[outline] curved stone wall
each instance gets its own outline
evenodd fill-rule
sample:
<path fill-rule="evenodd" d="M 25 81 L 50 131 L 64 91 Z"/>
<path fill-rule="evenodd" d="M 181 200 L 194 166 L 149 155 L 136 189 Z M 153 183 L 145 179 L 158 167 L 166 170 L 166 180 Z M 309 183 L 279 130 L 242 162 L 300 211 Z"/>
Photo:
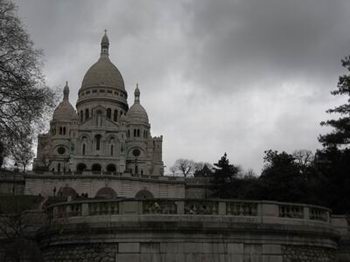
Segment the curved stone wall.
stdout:
<path fill-rule="evenodd" d="M 158 199 L 143 200 L 93 201 L 71 202 L 53 205 L 48 208 L 51 225 L 39 231 L 38 238 L 47 261 L 150 261 L 154 262 L 231 261 L 245 262 L 252 261 L 270 262 L 313 261 L 334 261 L 338 238 L 338 233 L 330 223 L 329 210 L 322 207 L 263 201 L 228 201 L 206 200 Z"/>
<path fill-rule="evenodd" d="M 79 175 L 74 173 L 69 174 L 53 175 L 52 173 L 36 174 L 30 174 L 26 175 L 24 194 L 31 195 L 54 196 L 55 192 L 58 193 L 61 188 L 68 187 L 72 188 L 78 195 L 86 194 L 91 198 L 96 197 L 98 191 L 103 188 L 108 187 L 115 191 L 118 197 L 130 198 L 134 198 L 139 191 L 144 190 L 148 190 L 155 198 L 162 198 L 185 197 L 185 192 L 184 179 L 180 177 L 152 176 L 133 176 L 127 173 L 113 175 L 95 174 L 87 171 Z"/>

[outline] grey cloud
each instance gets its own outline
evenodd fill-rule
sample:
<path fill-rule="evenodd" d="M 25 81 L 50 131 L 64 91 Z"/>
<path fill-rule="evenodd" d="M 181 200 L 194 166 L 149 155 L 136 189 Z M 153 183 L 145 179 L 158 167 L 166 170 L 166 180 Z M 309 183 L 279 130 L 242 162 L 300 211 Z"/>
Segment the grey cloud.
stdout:
<path fill-rule="evenodd" d="M 190 65 L 195 69 L 188 74 L 197 82 L 201 81 L 213 84 L 212 78 L 223 77 L 231 82 L 244 87 L 246 83 L 257 82 L 262 78 L 271 77 L 276 81 L 298 77 L 308 77 L 312 74 L 321 78 L 334 74 L 341 58 L 349 52 L 350 37 L 346 32 L 350 24 L 348 13 L 350 2 L 344 1 L 313 1 L 309 0 L 303 1 L 283 1 L 271 0 L 259 1 L 255 0 L 249 1 L 194 1 L 188 6 L 193 17 L 191 27 L 188 33 L 193 39 L 194 45 L 198 45 L 196 56 L 196 66 Z M 212 88 L 225 89 L 225 85 Z"/>

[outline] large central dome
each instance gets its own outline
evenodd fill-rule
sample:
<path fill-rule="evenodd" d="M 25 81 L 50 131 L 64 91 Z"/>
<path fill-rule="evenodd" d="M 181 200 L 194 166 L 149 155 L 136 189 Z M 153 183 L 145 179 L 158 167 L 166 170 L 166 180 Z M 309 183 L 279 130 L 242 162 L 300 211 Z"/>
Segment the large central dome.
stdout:
<path fill-rule="evenodd" d="M 127 93 L 125 89 L 124 82 L 121 74 L 115 65 L 111 61 L 109 58 L 109 42 L 106 31 L 101 42 L 101 52 L 98 61 L 91 66 L 86 73 L 83 79 L 81 87 L 78 93 L 77 109 L 80 115 L 82 114 L 82 110 L 91 110 L 98 105 L 100 105 L 107 108 L 108 106 L 125 114 L 128 109 L 127 98 Z"/>
<path fill-rule="evenodd" d="M 109 41 L 107 35 L 105 34 L 102 39 L 101 44 L 101 55 L 98 61 L 89 68 L 85 75 L 83 79 L 82 84 L 80 91 L 92 87 L 108 87 L 117 89 L 125 91 L 124 82 L 121 74 L 117 68 L 110 60 L 108 56 Z"/>
<path fill-rule="evenodd" d="M 115 88 L 121 90 L 125 90 L 123 78 L 122 78 L 121 74 L 117 68 L 110 60 L 108 57 L 101 56 L 97 62 L 90 67 L 84 77 L 82 82 L 81 91 L 90 87 L 103 87 L 101 86 Z"/>

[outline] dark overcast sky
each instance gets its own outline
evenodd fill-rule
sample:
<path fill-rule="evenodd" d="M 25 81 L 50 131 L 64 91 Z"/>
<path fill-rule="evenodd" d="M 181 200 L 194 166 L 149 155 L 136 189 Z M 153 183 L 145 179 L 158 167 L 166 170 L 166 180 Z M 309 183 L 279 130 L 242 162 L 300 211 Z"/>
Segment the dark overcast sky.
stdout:
<path fill-rule="evenodd" d="M 329 92 L 336 87 L 338 76 L 344 72 L 340 62 L 343 57 L 350 54 L 350 0 L 190 0 L 176 1 L 168 0 L 148 1 L 130 0 L 124 1 L 54 0 L 17 0 L 20 16 L 37 47 L 43 49 L 45 54 L 44 72 L 49 86 L 62 88 L 67 79 L 71 88 L 71 101 L 74 106 L 84 73 L 98 58 L 103 29 L 107 28 L 110 41 L 110 57 L 123 75 L 129 96 L 129 105 L 133 104 L 133 91 L 137 81 L 141 87 L 141 101 L 148 113 L 151 122 L 153 135 L 164 135 L 163 158 L 169 168 L 177 158 L 188 158 L 198 161 L 216 162 L 226 151 L 232 163 L 241 165 L 245 169 L 253 168 L 258 174 L 262 169 L 264 150 L 270 149 L 293 151 L 297 149 L 314 149 L 321 147 L 317 140 L 318 135 L 327 131 L 318 124 L 329 117 L 324 111 L 342 102 L 342 98 L 334 98 Z"/>

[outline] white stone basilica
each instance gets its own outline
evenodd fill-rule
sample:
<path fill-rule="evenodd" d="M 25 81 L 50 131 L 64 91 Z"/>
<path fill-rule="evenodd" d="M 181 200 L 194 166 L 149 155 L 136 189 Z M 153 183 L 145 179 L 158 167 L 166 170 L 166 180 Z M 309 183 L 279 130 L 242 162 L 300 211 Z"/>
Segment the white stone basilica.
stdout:
<path fill-rule="evenodd" d="M 162 136 L 152 138 L 148 116 L 140 101 L 140 90 L 136 85 L 134 104 L 129 108 L 127 101 L 128 96 L 121 73 L 109 58 L 109 42 L 106 32 L 101 40 L 101 52 L 99 60 L 89 68 L 84 77 L 78 95 L 78 100 L 76 104 L 77 112 L 69 101 L 69 88 L 66 82 L 63 100 L 54 111 L 49 133 L 39 135 L 38 140 L 37 157 L 34 162 L 34 170 L 45 170 L 61 174 L 73 172 L 78 173 L 85 171 L 110 174 L 127 172 L 136 175 L 159 176 L 163 175 L 162 146 Z"/>

